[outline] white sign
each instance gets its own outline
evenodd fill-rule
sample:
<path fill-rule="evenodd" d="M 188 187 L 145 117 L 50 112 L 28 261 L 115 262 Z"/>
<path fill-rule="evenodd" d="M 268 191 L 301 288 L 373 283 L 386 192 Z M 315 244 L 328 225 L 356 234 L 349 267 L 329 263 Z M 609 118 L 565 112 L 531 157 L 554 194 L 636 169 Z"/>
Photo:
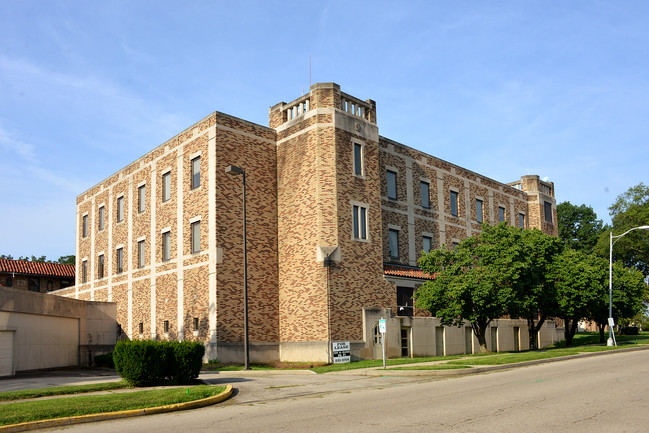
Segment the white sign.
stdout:
<path fill-rule="evenodd" d="M 386 320 L 382 318 L 382 319 L 379 320 L 379 332 L 383 334 L 387 333 L 386 332 Z"/>
<path fill-rule="evenodd" d="M 332 342 L 333 364 L 343 363 L 347 363 L 351 361 L 350 350 L 350 342 Z"/>
<path fill-rule="evenodd" d="M 613 328 L 615 326 L 614 321 L 615 320 L 611 317 L 609 318 L 608 319 L 608 323 L 609 327 Z"/>

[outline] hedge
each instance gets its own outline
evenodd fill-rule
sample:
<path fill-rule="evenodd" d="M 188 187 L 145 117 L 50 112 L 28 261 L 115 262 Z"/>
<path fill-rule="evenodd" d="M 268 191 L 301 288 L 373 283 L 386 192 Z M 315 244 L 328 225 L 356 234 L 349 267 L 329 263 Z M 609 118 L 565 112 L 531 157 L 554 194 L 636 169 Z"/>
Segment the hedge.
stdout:
<path fill-rule="evenodd" d="M 197 378 L 199 374 L 205 349 L 202 343 L 194 342 L 161 342 L 149 340 L 135 340 L 133 341 L 119 341 L 115 347 L 113 358 L 116 370 L 125 381 L 134 386 L 148 386 L 170 384 L 186 384 Z"/>

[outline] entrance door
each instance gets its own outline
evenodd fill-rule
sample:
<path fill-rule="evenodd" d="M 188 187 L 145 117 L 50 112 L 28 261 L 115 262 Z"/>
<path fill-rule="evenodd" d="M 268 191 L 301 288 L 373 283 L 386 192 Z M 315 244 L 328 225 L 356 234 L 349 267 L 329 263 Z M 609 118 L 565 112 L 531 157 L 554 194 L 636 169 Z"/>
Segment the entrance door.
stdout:
<path fill-rule="evenodd" d="M 404 357 L 410 357 L 410 343 L 409 345 L 410 339 L 410 328 L 401 328 L 401 356 Z"/>
<path fill-rule="evenodd" d="M 435 328 L 436 346 L 436 356 L 444 356 L 444 329 L 442 326 L 438 326 Z"/>
<path fill-rule="evenodd" d="M 519 327 L 513 327 L 513 333 L 514 351 L 518 351 L 520 350 L 519 339 L 520 334 L 519 329 Z"/>
<path fill-rule="evenodd" d="M 491 327 L 491 351 L 494 352 L 498 352 L 497 339 L 497 327 Z"/>
<path fill-rule="evenodd" d="M 14 357 L 14 344 L 13 346 L 14 332 L 12 331 L 0 331 L 0 376 L 10 376 L 14 374 L 14 367 L 13 363 Z"/>
<path fill-rule="evenodd" d="M 467 354 L 471 354 L 473 353 L 472 334 L 472 328 L 468 327 L 465 327 L 465 353 Z"/>

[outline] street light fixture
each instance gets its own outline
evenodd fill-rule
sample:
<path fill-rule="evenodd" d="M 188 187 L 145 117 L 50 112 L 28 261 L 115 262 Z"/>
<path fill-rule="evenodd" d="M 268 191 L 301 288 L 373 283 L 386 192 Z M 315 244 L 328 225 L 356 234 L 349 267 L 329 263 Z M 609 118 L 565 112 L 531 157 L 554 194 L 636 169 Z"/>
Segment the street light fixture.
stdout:
<path fill-rule="evenodd" d="M 247 279 L 247 246 L 246 223 L 246 175 L 245 170 L 237 166 L 230 165 L 225 168 L 225 173 L 232 175 L 243 175 L 243 226 L 244 262 L 244 288 L 243 292 L 244 298 L 244 370 L 250 370 L 249 360 L 248 315 L 248 302 Z"/>
<path fill-rule="evenodd" d="M 612 249 L 615 242 L 620 238 L 632 231 L 640 229 L 645 230 L 649 230 L 649 225 L 645 225 L 643 226 L 635 227 L 631 229 L 620 235 L 613 236 L 611 229 L 610 236 L 609 263 L 609 337 L 607 342 L 607 346 L 613 346 L 614 344 L 612 326 L 613 321 L 612 318 L 612 253 Z M 616 240 L 614 241 L 614 237 Z"/>

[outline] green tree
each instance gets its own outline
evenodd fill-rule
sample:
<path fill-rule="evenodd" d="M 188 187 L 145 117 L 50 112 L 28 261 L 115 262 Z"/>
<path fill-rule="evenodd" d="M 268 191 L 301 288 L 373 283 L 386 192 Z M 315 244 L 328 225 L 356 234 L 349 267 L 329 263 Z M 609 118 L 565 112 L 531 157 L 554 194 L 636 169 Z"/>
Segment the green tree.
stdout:
<path fill-rule="evenodd" d="M 68 255 L 66 256 L 61 256 L 57 261 L 57 263 L 61 264 L 74 265 L 76 264 L 76 259 L 75 255 Z"/>
<path fill-rule="evenodd" d="M 2 259 L 13 260 L 13 256 L 11 255 L 6 255 L 2 254 L 1 256 L 0 254 L 0 259 Z"/>
<path fill-rule="evenodd" d="M 550 278 L 555 287 L 557 298 L 558 316 L 564 320 L 566 345 L 570 347 L 579 321 L 590 318 L 590 309 L 597 300 L 606 279 L 606 275 L 601 265 L 601 258 L 570 249 L 566 249 L 556 257 L 550 271 Z"/>
<path fill-rule="evenodd" d="M 465 239 L 454 250 L 438 249 L 422 256 L 419 262 L 420 267 L 425 271 L 435 275 L 434 279 L 425 282 L 415 293 L 416 305 L 420 308 L 427 309 L 445 325 L 462 326 L 464 320 L 469 321 L 480 346 L 480 352 L 486 352 L 486 331 L 491 321 L 505 314 L 514 296 L 513 284 L 519 278 L 523 265 L 519 258 L 523 253 L 521 240 L 522 230 L 513 230 L 503 222 L 496 226 L 483 225 L 483 230 L 479 235 Z"/>
<path fill-rule="evenodd" d="M 613 235 L 619 235 L 632 228 L 649 224 L 649 186 L 640 183 L 619 196 L 609 208 L 612 224 Z M 635 230 L 617 240 L 613 249 L 613 257 L 615 261 L 621 261 L 626 267 L 639 269 L 645 276 L 649 276 L 649 231 L 643 230 Z M 609 233 L 611 228 L 600 236 L 596 249 L 597 254 L 608 259 L 610 242 Z"/>
<path fill-rule="evenodd" d="M 546 234 L 537 229 L 522 230 L 521 238 L 523 254 L 518 258 L 523 264 L 520 276 L 514 284 L 515 295 L 508 309 L 510 316 L 525 318 L 528 325 L 530 349 L 538 349 L 538 333 L 546 320 L 557 315 L 557 299 L 555 287 L 548 279 L 550 268 L 555 258 L 561 251 L 561 242 L 558 238 Z M 520 230 L 510 226 L 510 230 Z"/>
<path fill-rule="evenodd" d="M 643 275 L 639 270 L 624 267 L 621 263 L 617 262 L 613 264 L 613 284 L 612 288 L 613 302 L 613 315 L 618 325 L 641 315 L 645 308 L 644 303 L 647 297 L 647 287 Z M 605 343 L 605 329 L 608 323 L 610 298 L 608 280 L 609 264 L 607 260 L 599 259 L 598 265 L 601 269 L 597 272 L 604 272 L 606 276 L 604 283 L 590 308 L 590 317 L 597 325 L 600 336 L 600 343 Z"/>
<path fill-rule="evenodd" d="M 558 227 L 559 237 L 565 247 L 585 252 L 590 254 L 598 241 L 599 236 L 603 230 L 603 222 L 597 216 L 592 207 L 583 204 L 579 206 L 574 205 L 566 201 L 557 205 Z"/>

